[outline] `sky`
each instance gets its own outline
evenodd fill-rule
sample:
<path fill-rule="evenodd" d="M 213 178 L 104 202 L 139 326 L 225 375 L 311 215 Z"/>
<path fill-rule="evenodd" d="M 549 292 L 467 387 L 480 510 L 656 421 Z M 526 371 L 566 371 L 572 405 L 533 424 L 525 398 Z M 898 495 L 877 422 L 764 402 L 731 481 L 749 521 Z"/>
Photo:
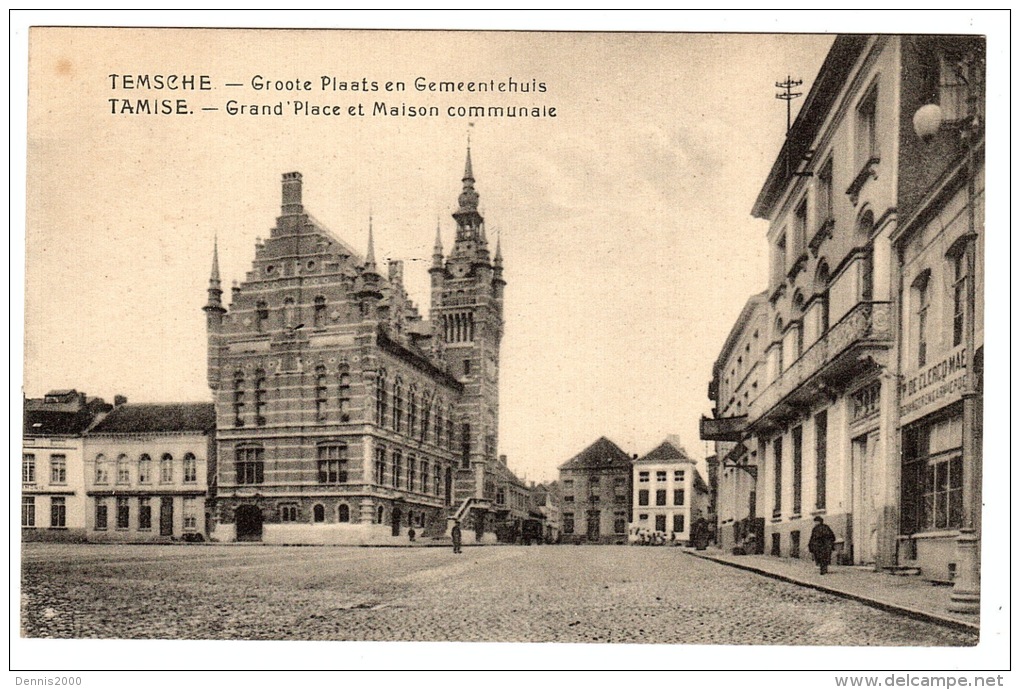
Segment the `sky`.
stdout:
<path fill-rule="evenodd" d="M 507 280 L 500 378 L 500 450 L 520 477 L 553 480 L 558 466 L 603 435 L 630 453 L 645 454 L 670 434 L 677 434 L 692 457 L 702 458 L 708 446 L 698 438 L 698 418 L 712 409 L 706 394 L 713 361 L 747 297 L 766 286 L 766 223 L 749 217 L 752 204 L 782 144 L 787 113 L 774 84 L 791 75 L 806 94 L 832 41 L 832 34 L 775 34 L 149 30 L 49 28 L 30 35 L 28 135 L 24 393 L 31 397 L 55 388 L 76 388 L 107 399 L 121 393 L 133 401 L 211 400 L 206 381 L 205 293 L 215 236 L 225 288 L 250 269 L 257 237 L 267 237 L 279 211 L 281 173 L 302 172 L 305 208 L 335 234 L 363 252 L 372 215 L 378 260 L 403 259 L 408 293 L 428 313 L 428 269 L 437 221 L 449 250 L 469 131 L 477 190 L 489 233 L 501 237 Z M 209 75 L 211 91 L 178 92 L 114 89 L 111 74 Z M 416 92 L 418 77 L 428 81 L 539 82 L 546 90 L 522 95 Z M 556 108 L 555 118 L 448 118 L 446 108 L 476 104 Z M 347 107 L 378 102 L 440 107 L 439 117 L 348 117 Z M 191 115 L 124 115 L 122 100 L 185 97 Z M 405 82 L 404 93 L 321 91 L 323 75 L 343 81 Z M 284 116 L 229 115 L 225 105 L 232 99 L 243 105 L 284 103 Z M 292 113 L 295 101 L 341 106 L 341 116 L 311 117 Z M 311 90 L 255 90 L 254 81 L 311 81 Z"/>

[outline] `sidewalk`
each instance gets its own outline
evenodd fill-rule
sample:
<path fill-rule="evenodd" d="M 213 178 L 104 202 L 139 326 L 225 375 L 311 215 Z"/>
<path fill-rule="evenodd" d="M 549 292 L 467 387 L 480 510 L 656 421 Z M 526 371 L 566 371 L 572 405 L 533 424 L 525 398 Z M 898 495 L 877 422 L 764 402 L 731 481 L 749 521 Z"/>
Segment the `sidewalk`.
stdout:
<path fill-rule="evenodd" d="M 979 616 L 948 612 L 952 587 L 935 585 L 917 576 L 899 576 L 862 566 L 831 566 L 827 575 L 820 575 L 816 566 L 809 560 L 784 558 L 762 555 L 735 556 L 716 549 L 701 551 L 685 549 L 687 554 L 842 597 L 858 601 L 867 605 L 962 630 L 979 632 Z"/>

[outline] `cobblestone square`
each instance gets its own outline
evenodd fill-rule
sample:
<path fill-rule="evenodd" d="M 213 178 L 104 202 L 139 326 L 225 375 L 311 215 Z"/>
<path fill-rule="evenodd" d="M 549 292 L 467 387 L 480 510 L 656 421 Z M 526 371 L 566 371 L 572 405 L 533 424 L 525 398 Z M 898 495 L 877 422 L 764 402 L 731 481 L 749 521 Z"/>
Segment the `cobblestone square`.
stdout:
<path fill-rule="evenodd" d="M 22 633 L 24 637 L 154 639 L 358 640 L 640 643 L 775 645 L 963 646 L 977 644 L 977 636 L 873 609 L 864 605 L 690 556 L 678 549 L 613 546 L 468 547 L 460 556 L 445 548 L 279 547 L 256 545 L 186 545 L 160 546 L 24 544 L 22 562 Z"/>

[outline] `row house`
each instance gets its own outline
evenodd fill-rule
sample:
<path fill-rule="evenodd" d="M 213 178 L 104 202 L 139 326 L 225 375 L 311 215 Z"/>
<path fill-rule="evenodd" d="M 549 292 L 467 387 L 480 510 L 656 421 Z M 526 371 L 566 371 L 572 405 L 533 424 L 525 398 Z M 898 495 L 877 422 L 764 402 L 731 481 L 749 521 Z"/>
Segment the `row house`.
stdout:
<path fill-rule="evenodd" d="M 603 544 L 626 543 L 632 505 L 632 458 L 609 439 L 602 437 L 559 467 L 559 483 L 561 498 L 562 541 L 566 543 L 588 543 Z"/>
<path fill-rule="evenodd" d="M 210 534 L 216 472 L 214 448 L 215 417 L 212 403 L 171 403 L 167 404 L 120 404 L 92 428 L 84 439 L 85 523 L 88 541 L 132 541 L 206 540 Z"/>
<path fill-rule="evenodd" d="M 960 530 L 976 530 L 979 499 L 979 410 L 980 313 L 983 182 L 979 169 L 982 143 L 977 116 L 983 42 L 962 37 L 840 36 L 835 40 L 751 212 L 769 223 L 770 272 L 767 291 L 750 299 L 717 360 L 710 389 L 715 413 L 702 421 L 702 438 L 716 441 L 721 466 L 720 525 L 731 525 L 727 545 L 759 528 L 758 544 L 775 556 L 804 557 L 813 518 L 821 514 L 837 534 L 837 562 L 885 567 L 913 566 L 932 579 L 947 579 L 960 569 Z"/>
<path fill-rule="evenodd" d="M 695 461 L 689 458 L 685 450 L 667 439 L 651 451 L 633 462 L 632 481 L 633 488 L 631 530 L 638 530 L 665 535 L 669 541 L 687 543 L 691 541 L 696 520 L 708 518 L 708 502 L 709 490 L 697 469 Z"/>

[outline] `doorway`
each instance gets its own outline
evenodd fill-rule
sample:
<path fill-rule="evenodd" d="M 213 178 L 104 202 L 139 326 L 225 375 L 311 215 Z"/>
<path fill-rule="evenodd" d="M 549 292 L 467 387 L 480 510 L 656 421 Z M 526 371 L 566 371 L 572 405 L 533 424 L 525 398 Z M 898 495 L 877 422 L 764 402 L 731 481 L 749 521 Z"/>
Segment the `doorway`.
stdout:
<path fill-rule="evenodd" d="M 402 513 L 400 507 L 394 506 L 391 512 L 391 516 L 392 536 L 399 536 L 400 534 Z"/>
<path fill-rule="evenodd" d="M 263 522 L 261 510 L 257 506 L 251 505 L 241 505 L 235 511 L 236 541 L 261 541 L 263 532 Z"/>
<path fill-rule="evenodd" d="M 600 540 L 600 510 L 589 510 L 587 514 L 587 538 L 589 542 L 596 542 Z"/>
<path fill-rule="evenodd" d="M 878 523 L 876 516 L 874 492 L 875 488 L 873 475 L 879 434 L 876 430 L 852 439 L 851 458 L 851 513 L 847 533 L 848 538 L 847 555 L 852 563 L 861 565 L 874 564 L 877 552 Z"/>
<path fill-rule="evenodd" d="M 160 536 L 173 536 L 173 497 L 163 496 L 160 502 Z"/>

